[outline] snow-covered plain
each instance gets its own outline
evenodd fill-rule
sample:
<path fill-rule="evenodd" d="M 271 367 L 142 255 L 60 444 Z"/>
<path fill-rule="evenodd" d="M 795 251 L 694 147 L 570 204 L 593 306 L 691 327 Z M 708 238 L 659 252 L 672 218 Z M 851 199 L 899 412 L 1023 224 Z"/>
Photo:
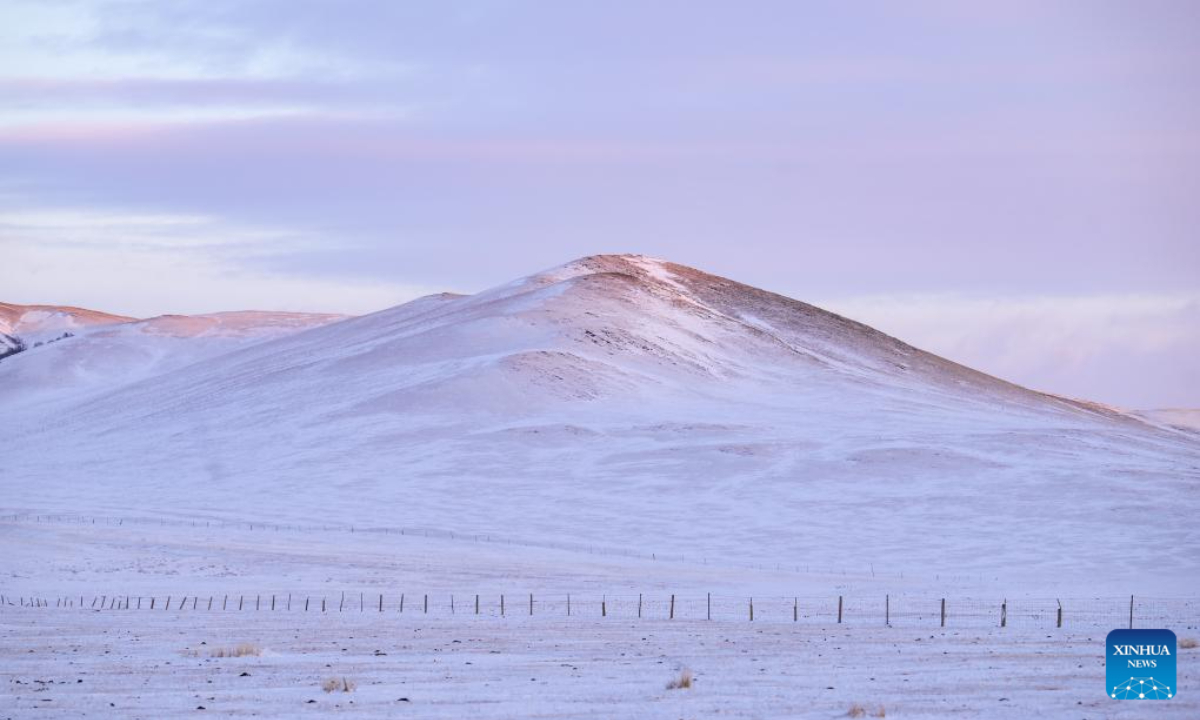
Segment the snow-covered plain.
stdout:
<path fill-rule="evenodd" d="M 1125 621 L 1125 599 L 1066 598 L 1061 630 L 1048 599 L 1009 595 L 1007 628 L 998 627 L 999 595 L 981 591 L 974 578 L 910 579 L 707 566 L 407 534 L 178 525 L 75 523 L 32 519 L 0 523 L 0 540 L 15 552 L 6 559 L 5 604 L 0 606 L 0 705 L 3 717 L 179 717 L 211 712 L 221 716 L 322 717 L 335 712 L 370 717 L 795 717 L 834 718 L 857 707 L 899 718 L 984 717 L 1146 718 L 1146 707 L 1104 698 L 1104 636 Z M 1138 626 L 1168 624 L 1183 638 L 1200 638 L 1200 602 L 1137 600 Z M 1200 702 L 1193 689 L 1200 677 L 1194 648 L 1180 657 L 1179 697 L 1154 707 L 1154 717 L 1195 718 Z M 350 693 L 324 693 L 322 683 L 343 677 L 358 686 Z M 695 672 L 693 689 L 666 689 L 684 668 Z M 261 655 L 212 657 L 247 644 Z M 946 628 L 941 627 L 937 591 L 948 597 Z M 843 624 L 835 620 L 838 594 L 846 598 Z M 35 593 L 46 600 L 45 607 L 22 607 Z M 890 594 L 890 627 L 885 625 L 884 594 Z M 713 621 L 706 620 L 708 593 L 713 594 Z M 749 594 L 755 599 L 755 620 L 748 620 Z M 669 596 L 676 595 L 675 619 L 670 618 Z"/>
<path fill-rule="evenodd" d="M 900 630 L 876 627 L 761 625 L 696 621 L 556 620 L 427 617 L 392 613 L 259 614 L 249 621 L 237 614 L 78 612 L 52 619 L 59 634 L 46 635 L 48 609 L 7 612 L 0 627 L 0 703 L 5 717 L 247 717 L 280 718 L 350 716 L 437 718 L 705 718 L 846 717 L 854 707 L 890 718 L 1196 718 L 1200 709 L 1195 692 L 1151 704 L 1110 700 L 1105 695 L 1103 631 Z M 1180 663 L 1180 687 L 1195 688 L 1200 681 L 1195 650 L 1185 651 Z M 212 653 L 245 643 L 262 650 L 261 656 L 215 658 Z M 693 688 L 669 690 L 665 686 L 686 668 L 694 672 Z M 352 692 L 323 692 L 324 681 L 344 679 L 356 685 Z"/>
<path fill-rule="evenodd" d="M 275 595 L 418 597 L 534 595 L 586 603 L 607 597 L 687 598 L 687 623 L 496 618 L 438 617 L 411 638 L 413 621 L 391 611 L 353 620 L 206 615 L 94 612 L 77 608 L 0 608 L 4 654 L 15 659 L 6 690 L 32 708 L 25 679 L 62 668 L 51 649 L 35 658 L 19 654 L 38 630 L 75 636 L 96 673 L 105 629 L 132 663 L 148 666 L 146 695 L 127 715 L 157 718 L 219 701 L 224 711 L 293 716 L 314 690 L 330 647 L 357 647 L 365 637 L 388 656 L 351 662 L 361 694 L 316 697 L 318 708 L 351 701 L 377 715 L 393 715 L 397 677 L 416 676 L 427 705 L 412 714 L 684 716 L 839 716 L 855 702 L 886 705 L 889 716 L 1030 716 L 1134 717 L 1093 691 L 1103 680 L 1103 634 L 1120 625 L 1131 593 L 1166 627 L 1195 628 L 1200 551 L 1200 433 L 1093 404 L 1034 392 L 965 368 L 818 308 L 678 265 L 637 256 L 600 256 L 582 259 L 472 296 L 436 295 L 364 317 L 238 315 L 111 323 L 0 360 L 2 506 L 0 590 L 7 598 Z M 442 673 L 435 662 L 455 632 L 507 653 L 488 677 Z M 790 608 L 787 598 L 830 604 L 842 594 L 864 624 L 829 628 L 829 604 L 795 628 L 758 629 Z M 200 643 L 264 642 L 272 651 L 250 660 L 185 659 Z M 884 596 L 913 609 L 913 628 L 881 628 Z M 695 625 L 695 600 L 710 593 L 729 605 L 715 625 Z M 664 684 L 685 660 L 701 679 L 691 691 L 665 691 Z M 911 692 L 901 659 L 911 648 L 922 676 L 940 687 Z M 223 674 L 233 661 L 271 668 L 251 684 Z M 811 656 L 818 635 L 838 644 L 832 668 Z M 1054 598 L 1066 598 L 1068 624 L 1060 631 L 1046 618 Z M 1006 636 L 992 626 L 1005 598 L 1015 614 Z M 607 646 L 645 654 L 645 663 L 584 650 Z M 931 608 L 948 597 L 952 621 L 943 635 Z M 739 619 L 750 596 L 760 597 L 756 627 Z M 576 680 L 567 667 L 582 654 L 595 663 Z M 1168 711 L 1195 715 L 1184 694 Z M 535 666 L 550 689 L 524 677 Z"/>

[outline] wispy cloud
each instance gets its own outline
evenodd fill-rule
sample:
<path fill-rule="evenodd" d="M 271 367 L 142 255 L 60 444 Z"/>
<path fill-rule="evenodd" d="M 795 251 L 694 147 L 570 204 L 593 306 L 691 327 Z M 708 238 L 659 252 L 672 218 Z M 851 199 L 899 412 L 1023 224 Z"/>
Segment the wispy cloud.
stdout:
<path fill-rule="evenodd" d="M 1184 360 L 1200 356 L 1200 292 L 1180 293 L 1095 294 L 1070 296 L 1009 296 L 985 297 L 957 294 L 881 296 L 836 299 L 824 302 L 824 306 L 943 356 L 1036 389 L 1134 408 L 1167 407 L 1181 405 L 1200 407 L 1200 364 Z"/>
<path fill-rule="evenodd" d="M 196 313 L 245 308 L 365 314 L 435 291 L 431 288 L 394 282 L 327 277 L 272 271 L 269 260 L 321 245 L 304 231 L 240 225 L 216 218 L 190 215 L 118 213 L 112 210 L 44 209 L 33 211 L 0 212 L 0 251 L 5 259 L 4 291 L 7 302 L 80 305 L 141 317 L 169 313 Z"/>

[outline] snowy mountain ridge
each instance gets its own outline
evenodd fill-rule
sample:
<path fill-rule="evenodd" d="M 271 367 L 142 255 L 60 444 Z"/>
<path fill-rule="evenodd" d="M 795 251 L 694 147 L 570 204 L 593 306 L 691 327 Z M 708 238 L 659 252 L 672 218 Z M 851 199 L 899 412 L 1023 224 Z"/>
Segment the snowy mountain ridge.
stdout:
<path fill-rule="evenodd" d="M 202 315 L 168 315 L 139 319 L 68 306 L 0 304 L 0 326 L 7 334 L 0 334 L 0 357 L 15 355 L 17 351 L 32 351 L 18 364 L 14 359 L 0 367 L 0 403 L 10 407 L 23 404 L 66 401 L 72 403 L 97 392 L 109 392 L 123 385 L 215 356 L 245 345 L 342 319 L 342 315 L 251 311 L 218 313 Z"/>
<path fill-rule="evenodd" d="M 824 566 L 887 565 L 916 575 L 980 571 L 1047 585 L 1066 578 L 1112 577 L 1111 563 L 1155 553 L 1162 564 L 1129 566 L 1146 586 L 1171 587 L 1185 572 L 1200 571 L 1192 529 L 1200 504 L 1200 443 L 1194 433 L 1152 425 L 1108 408 L 1035 392 L 932 355 L 863 325 L 810 305 L 667 261 L 612 255 L 587 257 L 468 296 L 434 295 L 372 314 L 284 332 L 86 393 L 66 392 L 54 406 L 19 405 L 0 476 L 15 507 L 235 519 L 431 527 L 538 540 L 648 549 L 691 556 L 772 562 L 818 556 Z M 40 358 L 28 352 L 0 364 L 0 388 L 27 382 Z M 1149 528 L 1135 520 L 1147 512 L 1157 517 Z"/>

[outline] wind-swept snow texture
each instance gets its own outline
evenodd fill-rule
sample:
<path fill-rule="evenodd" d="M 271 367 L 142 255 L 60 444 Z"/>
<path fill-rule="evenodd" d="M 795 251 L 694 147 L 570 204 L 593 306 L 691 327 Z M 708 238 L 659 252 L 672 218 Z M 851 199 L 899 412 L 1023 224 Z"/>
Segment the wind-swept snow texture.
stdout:
<path fill-rule="evenodd" d="M 1033 392 L 926 353 L 878 331 L 807 304 L 669 262 L 637 256 L 596 256 L 582 259 L 472 296 L 441 295 L 234 349 L 103 391 L 64 389 L 57 403 L 24 403 L 21 388 L 96 362 L 137 367 L 150 327 L 121 326 L 112 343 L 100 335 L 14 356 L 0 363 L 0 401 L 9 407 L 0 477 L 7 506 L 16 509 L 437 528 L 518 538 L 677 554 L 714 563 L 746 561 L 894 571 L 931 579 L 945 573 L 981 574 L 1025 588 L 1051 587 L 1192 591 L 1200 568 L 1200 436 L 1189 430 L 1153 425 L 1110 408 Z"/>

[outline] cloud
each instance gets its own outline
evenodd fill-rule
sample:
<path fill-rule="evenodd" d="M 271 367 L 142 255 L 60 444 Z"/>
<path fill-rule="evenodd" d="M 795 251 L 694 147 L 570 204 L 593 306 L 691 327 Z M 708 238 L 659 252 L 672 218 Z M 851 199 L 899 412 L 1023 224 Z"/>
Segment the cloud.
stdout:
<path fill-rule="evenodd" d="M 147 77 L 90 79 L 40 78 L 36 77 L 0 77 L 0 95 L 6 108 L 52 106 L 132 105 L 141 106 L 201 106 L 213 104 L 237 106 L 306 105 L 316 107 L 328 105 L 394 104 L 394 99 L 369 86 L 343 82 L 325 82 L 303 79 L 210 78 L 186 79 Z"/>
<path fill-rule="evenodd" d="M 0 77 L 0 128 L 6 126 L 28 138 L 55 126 L 68 127 L 85 132 L 88 126 L 176 124 L 200 125 L 222 121 L 313 116 L 383 119 L 401 119 L 413 111 L 402 94 L 387 95 L 368 85 L 284 79 L 186 79 L 152 78 L 62 79 L 27 77 Z"/>
<path fill-rule="evenodd" d="M 3 301 L 30 304 L 69 304 L 135 316 L 245 309 L 284 310 L 358 314 L 380 310 L 435 291 L 430 288 L 393 282 L 313 276 L 302 272 L 280 272 L 264 267 L 263 258 L 288 254 L 312 245 L 316 240 L 301 233 L 275 228 L 241 226 L 214 218 L 167 214 L 145 215 L 101 211 L 44 209 L 36 211 L 0 213 L 0 255 L 4 256 Z"/>
<path fill-rule="evenodd" d="M 868 324 L 923 349 L 1008 380 L 1040 390 L 1133 408 L 1172 407 L 1200 407 L 1200 366 L 1193 360 L 1200 355 L 1200 293 L 1140 293 L 1063 296 L 982 297 L 956 294 L 855 297 L 824 301 L 821 306 Z"/>

